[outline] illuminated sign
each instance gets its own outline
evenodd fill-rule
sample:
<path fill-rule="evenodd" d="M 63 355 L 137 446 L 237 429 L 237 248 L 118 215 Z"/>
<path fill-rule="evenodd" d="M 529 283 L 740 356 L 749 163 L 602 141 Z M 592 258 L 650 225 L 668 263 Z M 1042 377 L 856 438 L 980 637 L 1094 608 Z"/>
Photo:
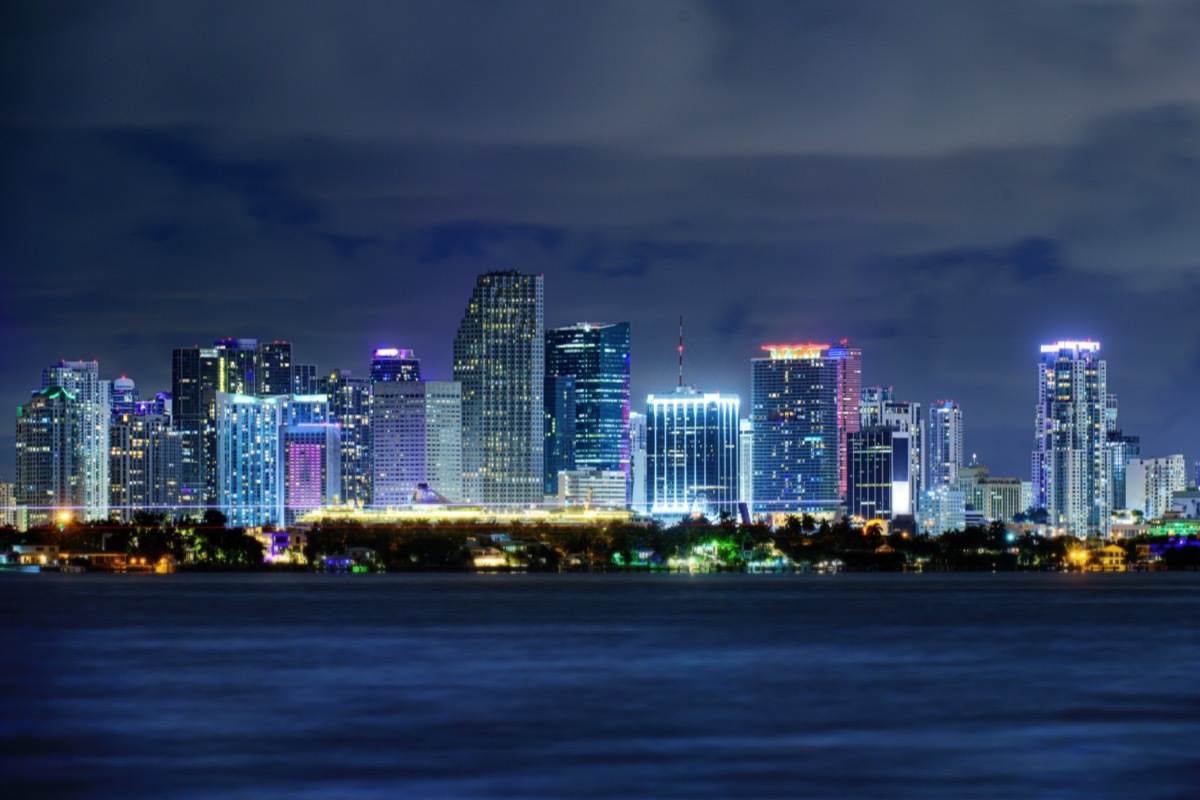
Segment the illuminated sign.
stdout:
<path fill-rule="evenodd" d="M 770 353 L 770 358 L 774 360 L 785 359 L 810 359 L 822 357 L 825 351 L 831 349 L 829 344 L 808 344 L 792 344 L 764 345 L 761 349 Z"/>
<path fill-rule="evenodd" d="M 1100 348 L 1100 342 L 1065 340 L 1050 344 L 1041 346 L 1040 351 L 1043 354 L 1051 354 L 1066 350 L 1090 352 L 1098 352 Z"/>

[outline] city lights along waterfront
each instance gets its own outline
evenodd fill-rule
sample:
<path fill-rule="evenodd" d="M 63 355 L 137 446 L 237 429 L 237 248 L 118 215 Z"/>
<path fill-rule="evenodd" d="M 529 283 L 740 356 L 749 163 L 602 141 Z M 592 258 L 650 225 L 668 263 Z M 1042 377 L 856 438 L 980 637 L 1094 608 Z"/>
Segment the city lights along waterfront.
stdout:
<path fill-rule="evenodd" d="M 478 276 L 454 341 L 453 381 L 426 380 L 431 368 L 410 348 L 377 347 L 364 378 L 341 365 L 325 374 L 281 340 L 219 339 L 213 345 L 173 348 L 171 386 L 144 395 L 131 377 L 107 378 L 96 361 L 61 360 L 46 367 L 15 420 L 16 482 L 2 487 L 1 567 L 12 570 L 141 571 L 261 567 L 369 571 L 404 569 L 853 571 L 1026 570 L 1126 571 L 1191 568 L 1200 561 L 1200 495 L 1184 454 L 1143 454 L 1134 419 L 1127 429 L 1099 342 L 1086 339 L 1042 343 L 1030 361 L 1037 365 L 1027 476 L 995 475 L 967 445 L 971 411 L 946 398 L 929 403 L 897 397 L 891 385 L 863 385 L 870 354 L 848 340 L 766 345 L 750 361 L 750 397 L 686 383 L 681 319 L 678 384 L 635 404 L 630 388 L 631 332 L 629 323 L 584 322 L 546 330 L 544 276 L 496 270 Z"/>

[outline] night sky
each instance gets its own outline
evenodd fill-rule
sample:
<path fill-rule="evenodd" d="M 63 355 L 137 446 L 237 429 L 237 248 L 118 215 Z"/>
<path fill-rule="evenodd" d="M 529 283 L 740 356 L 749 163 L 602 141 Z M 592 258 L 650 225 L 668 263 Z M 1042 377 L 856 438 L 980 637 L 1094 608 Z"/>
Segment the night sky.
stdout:
<path fill-rule="evenodd" d="M 453 337 L 477 274 L 495 268 L 545 273 L 547 326 L 586 320 L 632 322 L 634 408 L 676 382 L 676 317 L 685 316 L 687 382 L 740 396 L 748 414 L 750 366 L 762 343 L 850 339 L 864 350 L 864 384 L 894 384 L 898 396 L 924 404 L 949 396 L 963 406 L 967 447 L 996 473 L 1029 479 L 1038 343 L 1067 337 L 1101 340 L 1125 432 L 1141 435 L 1143 455 L 1200 454 L 1196 407 L 1200 363 L 1200 4 L 1160 2 L 866 2 L 724 3 L 676 2 L 517 3 L 387 2 L 69 3 L 6 1 L 0 11 L 0 358 L 0 476 L 13 478 L 13 410 L 39 385 L 41 369 L 61 358 L 99 359 L 103 377 L 132 376 L 144 394 L 170 387 L 170 350 L 230 336 L 292 340 L 296 362 L 363 373 L 375 346 L 412 347 L 430 379 L 450 378 Z"/>

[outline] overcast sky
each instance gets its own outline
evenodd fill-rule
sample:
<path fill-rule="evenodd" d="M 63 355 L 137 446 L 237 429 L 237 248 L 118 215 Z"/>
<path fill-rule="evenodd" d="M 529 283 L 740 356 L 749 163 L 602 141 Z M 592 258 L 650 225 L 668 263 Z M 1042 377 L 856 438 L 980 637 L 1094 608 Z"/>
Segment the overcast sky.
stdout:
<path fill-rule="evenodd" d="M 1142 436 L 1143 455 L 1200 455 L 1196 405 L 1200 365 L 1200 3 L 1095 1 L 710 3 L 272 2 L 65 3 L 6 1 L 0 9 L 0 398 L 11 411 L 39 385 L 41 369 L 61 358 L 98 358 L 103 377 L 131 376 L 145 393 L 170 387 L 170 349 L 231 336 L 292 340 L 297 362 L 364 373 L 374 346 L 415 347 L 429 378 L 450 378 L 452 340 L 477 274 L 496 268 L 545 273 L 547 326 L 586 320 L 632 322 L 634 407 L 675 382 L 676 317 L 685 315 L 687 382 L 749 399 L 750 360 L 764 343 L 850 339 L 863 348 L 865 383 L 894 385 L 899 397 L 923 403 L 951 397 L 963 407 L 967 448 L 997 473 L 1029 479 L 1039 343 L 1067 337 L 1100 340 L 1125 431 Z M 13 478 L 13 424 L 0 425 L 0 476 Z"/>

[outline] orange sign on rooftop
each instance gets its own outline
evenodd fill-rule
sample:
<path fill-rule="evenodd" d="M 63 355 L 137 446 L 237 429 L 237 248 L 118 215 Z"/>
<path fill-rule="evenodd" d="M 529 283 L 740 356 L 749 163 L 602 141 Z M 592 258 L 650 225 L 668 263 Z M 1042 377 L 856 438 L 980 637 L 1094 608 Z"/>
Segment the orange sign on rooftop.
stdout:
<path fill-rule="evenodd" d="M 762 346 L 762 350 L 769 352 L 771 359 L 808 359 L 821 357 L 825 351 L 830 348 L 830 344 L 819 344 L 808 343 L 804 344 L 778 344 Z"/>

